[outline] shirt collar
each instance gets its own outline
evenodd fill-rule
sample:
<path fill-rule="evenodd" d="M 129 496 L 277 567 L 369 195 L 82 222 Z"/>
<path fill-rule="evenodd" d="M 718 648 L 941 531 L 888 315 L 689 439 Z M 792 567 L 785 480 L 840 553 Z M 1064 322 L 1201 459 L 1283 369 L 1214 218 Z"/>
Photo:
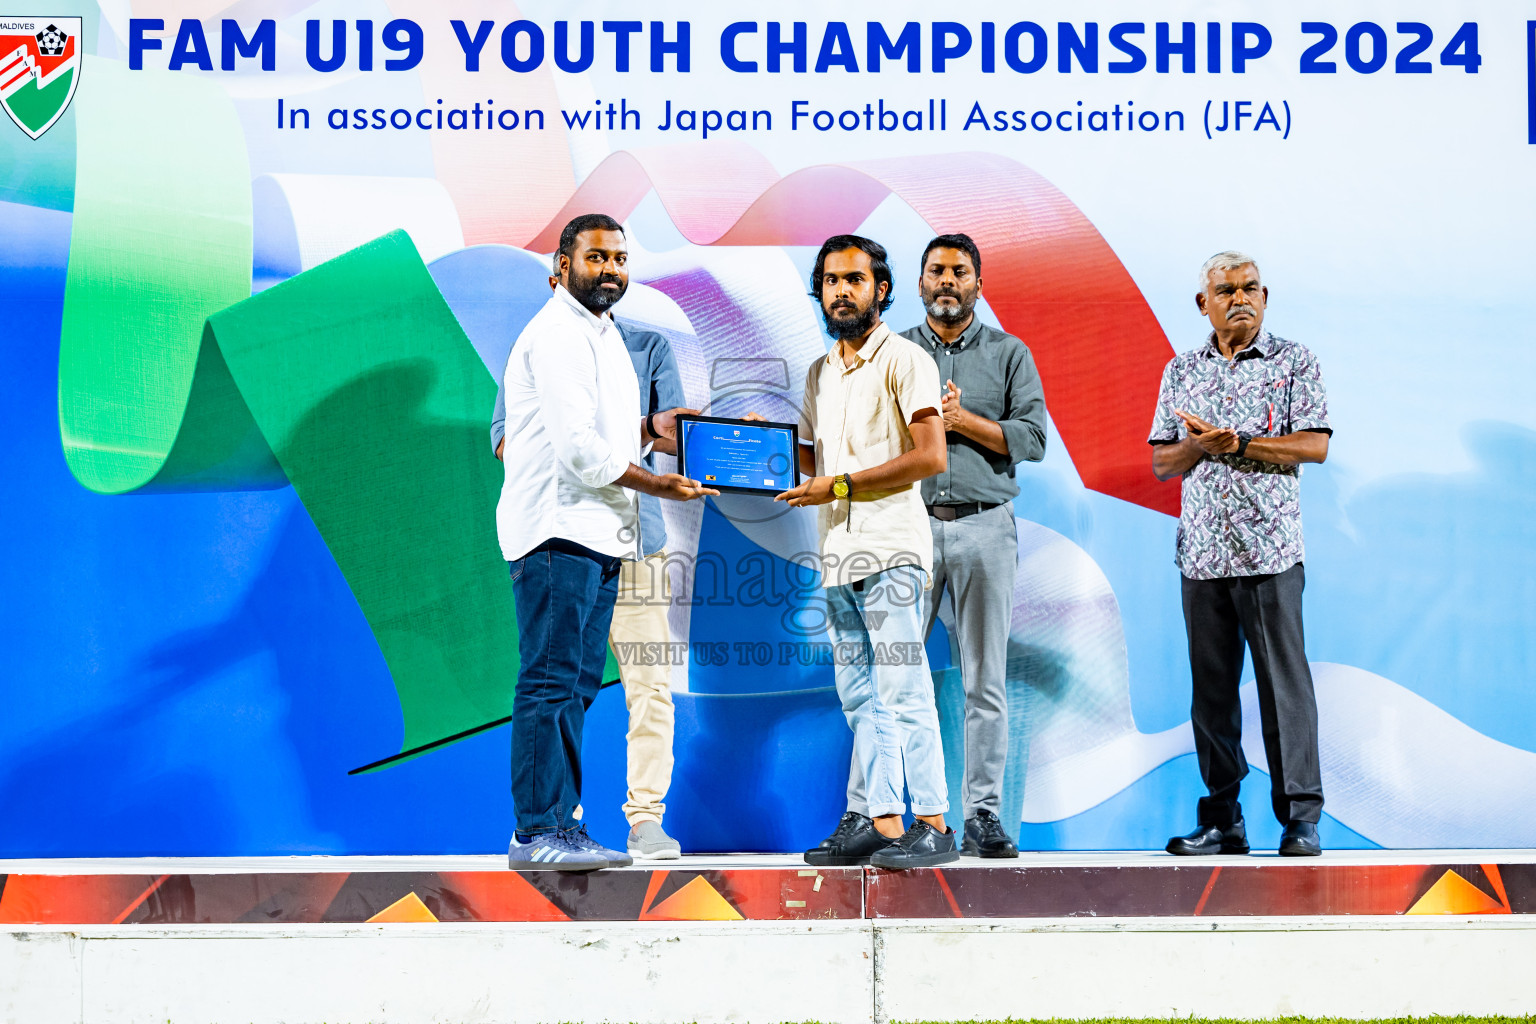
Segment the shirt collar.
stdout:
<path fill-rule="evenodd" d="M 981 332 L 983 325 L 979 317 L 973 311 L 970 323 L 955 341 L 947 345 L 940 339 L 926 318 L 922 323 L 920 332 L 923 338 L 934 351 L 958 351 L 967 347 L 978 338 Z"/>
<path fill-rule="evenodd" d="M 864 344 L 855 355 L 855 361 L 852 367 L 844 367 L 839 353 L 840 343 L 833 345 L 828 353 L 827 361 L 840 369 L 854 369 L 870 361 L 892 332 L 882 320 L 873 330 Z"/>
<path fill-rule="evenodd" d="M 592 327 L 601 332 L 616 324 L 606 311 L 601 317 L 595 315 L 573 297 L 564 286 L 557 284 L 554 290 L 553 300 L 558 301 L 579 315 Z"/>
<path fill-rule="evenodd" d="M 1259 333 L 1250 344 L 1236 354 L 1236 359 L 1257 358 L 1264 358 L 1272 353 L 1274 344 L 1273 337 L 1267 329 L 1261 328 Z M 1206 344 L 1200 353 L 1206 357 L 1225 358 L 1221 353 L 1216 341 L 1216 335 L 1213 330 L 1207 337 Z"/>

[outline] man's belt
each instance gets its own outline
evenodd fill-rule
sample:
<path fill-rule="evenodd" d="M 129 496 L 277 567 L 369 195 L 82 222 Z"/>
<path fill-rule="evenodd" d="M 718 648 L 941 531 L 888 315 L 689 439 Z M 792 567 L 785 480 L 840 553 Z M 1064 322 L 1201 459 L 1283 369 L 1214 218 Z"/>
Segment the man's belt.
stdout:
<path fill-rule="evenodd" d="M 972 502 L 955 504 L 932 504 L 926 506 L 929 516 L 942 521 L 954 521 L 995 508 L 1004 503 L 998 502 Z"/>

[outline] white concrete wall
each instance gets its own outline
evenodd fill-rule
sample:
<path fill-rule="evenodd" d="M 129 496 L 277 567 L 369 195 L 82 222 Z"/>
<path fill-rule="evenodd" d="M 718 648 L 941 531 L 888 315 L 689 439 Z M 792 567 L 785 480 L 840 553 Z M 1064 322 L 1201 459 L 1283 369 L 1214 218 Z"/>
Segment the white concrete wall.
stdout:
<path fill-rule="evenodd" d="M 1289 1015 L 1371 1018 L 1440 1014 L 1521 1015 L 1536 1013 L 1536 921 L 1503 916 L 1496 918 L 1391 918 L 1154 920 L 994 924 L 917 922 L 883 925 L 876 934 L 879 1008 L 883 1020 L 1130 1017 L 1267 1018 Z"/>
<path fill-rule="evenodd" d="M 0 931 L 0 1022 L 28 1024 L 231 1024 L 386 1024 L 573 1021 L 842 1022 L 1113 1016 L 1271 1017 L 1286 1014 L 1368 1017 L 1461 1013 L 1518 1015 L 1536 1013 L 1536 921 L 1503 918 L 1147 921 L 726 923 L 722 924 L 273 926 L 23 928 Z"/>
<path fill-rule="evenodd" d="M 0 1020 L 10 1024 L 165 1024 L 264 1024 L 268 1022 L 404 1022 L 679 1021 L 863 1021 L 869 1016 L 874 971 L 867 925 L 857 922 L 846 925 L 565 925 L 425 925 L 40 929 L 0 932 Z"/>

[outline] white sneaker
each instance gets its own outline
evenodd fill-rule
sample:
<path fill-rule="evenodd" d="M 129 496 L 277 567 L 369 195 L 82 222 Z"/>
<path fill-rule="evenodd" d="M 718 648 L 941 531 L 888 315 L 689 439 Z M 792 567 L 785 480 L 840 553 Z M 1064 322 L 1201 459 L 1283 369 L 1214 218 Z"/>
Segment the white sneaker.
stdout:
<path fill-rule="evenodd" d="M 637 860 L 675 860 L 681 858 L 681 848 L 679 843 L 667 834 L 659 823 L 646 820 L 635 824 L 629 832 L 626 845 L 629 853 Z"/>

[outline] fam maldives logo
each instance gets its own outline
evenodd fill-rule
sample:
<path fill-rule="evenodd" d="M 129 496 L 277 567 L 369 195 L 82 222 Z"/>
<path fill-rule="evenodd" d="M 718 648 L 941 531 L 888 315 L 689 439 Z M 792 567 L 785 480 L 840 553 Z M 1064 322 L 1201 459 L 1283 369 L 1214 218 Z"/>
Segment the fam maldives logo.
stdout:
<path fill-rule="evenodd" d="M 82 17 L 45 17 L 37 18 L 0 16 L 0 105 L 14 122 L 33 139 L 37 139 L 58 121 L 73 98 L 79 81 Z"/>

